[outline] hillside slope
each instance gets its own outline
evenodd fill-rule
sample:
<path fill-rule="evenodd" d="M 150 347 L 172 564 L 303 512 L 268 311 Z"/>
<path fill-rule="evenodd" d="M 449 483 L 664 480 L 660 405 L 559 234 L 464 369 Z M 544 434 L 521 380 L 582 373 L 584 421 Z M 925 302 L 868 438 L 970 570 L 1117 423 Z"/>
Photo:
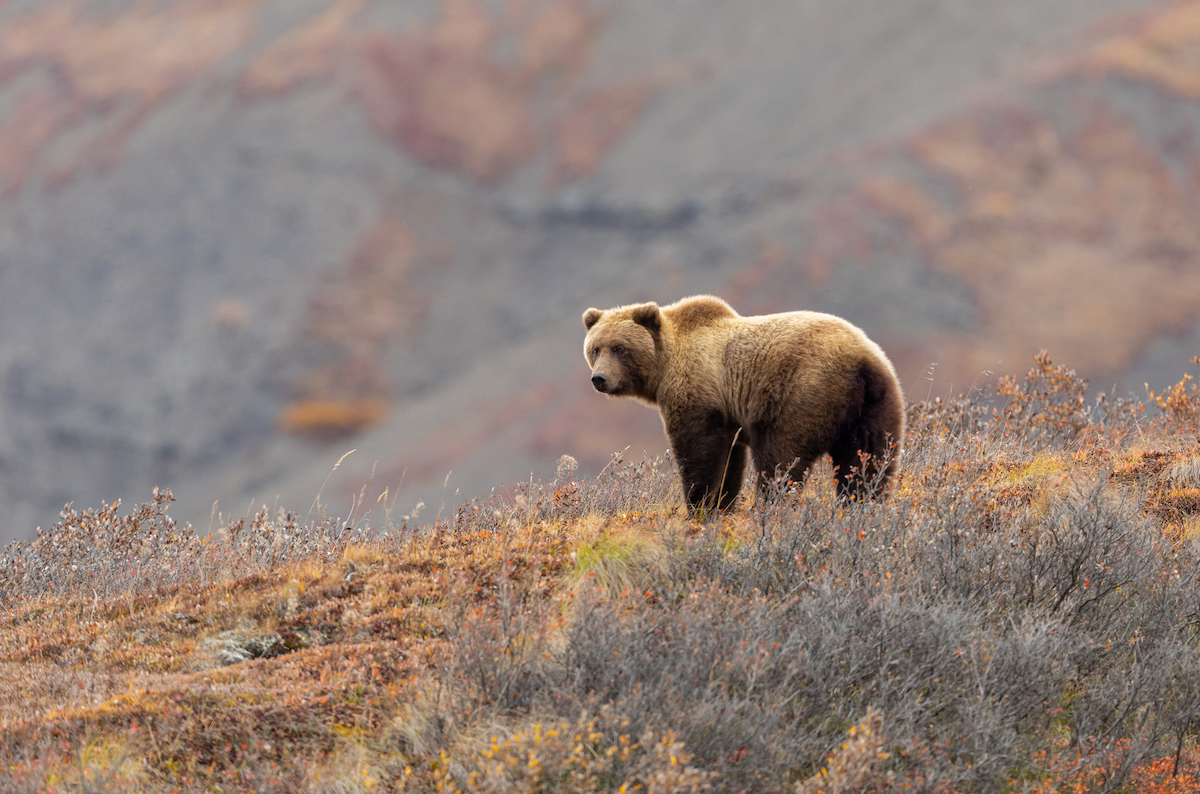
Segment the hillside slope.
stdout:
<path fill-rule="evenodd" d="M 1200 611 L 1200 388 L 1185 382 L 1169 390 L 1165 409 L 1109 400 L 1085 417 L 1078 377 L 1044 359 L 1025 377 L 1005 384 L 1010 406 L 996 417 L 972 401 L 914 404 L 903 468 L 886 499 L 847 503 L 834 500 L 830 467 L 818 466 L 803 490 L 781 482 L 766 500 L 747 489 L 735 509 L 701 522 L 686 518 L 676 470 L 666 461 L 609 467 L 599 478 L 576 479 L 565 459 L 555 480 L 466 504 L 435 522 L 353 516 L 349 525 L 265 511 L 198 536 L 172 522 L 166 491 L 134 511 L 108 507 L 75 513 L 35 542 L 0 555 L 0 789 L 13 793 L 93 790 L 141 792 L 602 791 L 919 792 L 1200 792 L 1200 660 L 1196 618 Z"/>

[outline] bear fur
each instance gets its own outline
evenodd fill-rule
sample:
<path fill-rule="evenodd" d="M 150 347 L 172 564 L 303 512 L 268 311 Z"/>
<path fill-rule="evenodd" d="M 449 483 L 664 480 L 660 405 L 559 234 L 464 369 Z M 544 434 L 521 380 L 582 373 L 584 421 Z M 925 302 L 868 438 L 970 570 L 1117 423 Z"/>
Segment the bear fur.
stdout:
<path fill-rule="evenodd" d="M 895 473 L 904 436 L 904 404 L 900 385 L 888 357 L 858 328 L 840 317 L 809 311 L 742 317 L 717 296 L 698 295 L 661 308 L 653 302 L 602 310 L 590 308 L 582 316 L 587 332 L 584 349 L 595 389 L 609 396 L 629 396 L 658 408 L 681 474 L 685 497 L 692 512 L 731 507 L 740 491 L 748 455 L 752 455 L 761 491 L 778 473 L 802 480 L 813 462 L 827 452 L 834 461 L 838 496 L 865 497 L 881 489 Z"/>

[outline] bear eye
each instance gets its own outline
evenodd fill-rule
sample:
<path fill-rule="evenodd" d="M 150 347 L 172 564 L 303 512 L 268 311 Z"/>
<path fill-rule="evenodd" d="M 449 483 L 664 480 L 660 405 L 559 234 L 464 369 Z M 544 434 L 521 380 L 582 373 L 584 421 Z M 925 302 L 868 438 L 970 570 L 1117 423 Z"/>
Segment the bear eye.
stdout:
<path fill-rule="evenodd" d="M 613 349 L 614 354 L 621 355 L 625 353 L 625 348 L 620 345 L 615 345 Z"/>
<path fill-rule="evenodd" d="M 591 352 L 594 359 L 599 354 L 600 350 L 598 346 L 593 348 Z"/>

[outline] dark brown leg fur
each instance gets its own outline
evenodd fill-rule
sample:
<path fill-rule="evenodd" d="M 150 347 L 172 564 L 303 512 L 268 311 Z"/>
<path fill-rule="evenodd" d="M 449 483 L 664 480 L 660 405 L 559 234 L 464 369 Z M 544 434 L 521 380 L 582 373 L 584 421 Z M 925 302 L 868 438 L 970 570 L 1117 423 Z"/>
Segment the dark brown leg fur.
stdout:
<path fill-rule="evenodd" d="M 775 453 L 771 450 L 760 447 L 753 450 L 755 466 L 758 471 L 757 484 L 760 495 L 766 496 L 777 477 L 785 482 L 789 480 L 803 483 L 807 477 L 809 469 L 820 455 L 808 453 L 797 456 L 792 453 Z"/>
<path fill-rule="evenodd" d="M 718 503 L 718 509 L 725 510 L 732 506 L 735 502 L 742 486 L 748 454 L 748 446 L 739 441 L 733 444 L 728 456 L 728 461 L 721 489 L 721 493 Z"/>
<path fill-rule="evenodd" d="M 880 496 L 898 467 L 898 456 L 903 437 L 904 414 L 902 400 L 890 375 L 873 364 L 863 366 L 860 375 L 863 387 L 861 404 L 854 406 L 845 418 L 838 439 L 830 450 L 835 470 L 838 497 L 866 498 Z"/>
<path fill-rule="evenodd" d="M 686 417 L 680 417 L 667 431 L 680 471 L 685 498 L 691 512 L 703 512 L 714 508 L 725 509 L 733 504 L 740 489 L 746 461 L 746 447 L 738 438 L 738 430 L 721 414 L 713 412 L 707 415 L 695 417 L 689 422 Z"/>

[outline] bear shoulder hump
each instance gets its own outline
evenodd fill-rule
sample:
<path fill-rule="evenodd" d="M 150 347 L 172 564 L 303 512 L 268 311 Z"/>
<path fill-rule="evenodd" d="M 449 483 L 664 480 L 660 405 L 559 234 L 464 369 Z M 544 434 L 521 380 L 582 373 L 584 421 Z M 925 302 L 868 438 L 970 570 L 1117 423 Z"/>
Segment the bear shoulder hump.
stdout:
<path fill-rule="evenodd" d="M 663 309 L 663 313 L 669 317 L 675 330 L 680 331 L 709 326 L 719 320 L 739 317 L 737 313 L 724 300 L 711 295 L 696 295 L 681 300 Z"/>

